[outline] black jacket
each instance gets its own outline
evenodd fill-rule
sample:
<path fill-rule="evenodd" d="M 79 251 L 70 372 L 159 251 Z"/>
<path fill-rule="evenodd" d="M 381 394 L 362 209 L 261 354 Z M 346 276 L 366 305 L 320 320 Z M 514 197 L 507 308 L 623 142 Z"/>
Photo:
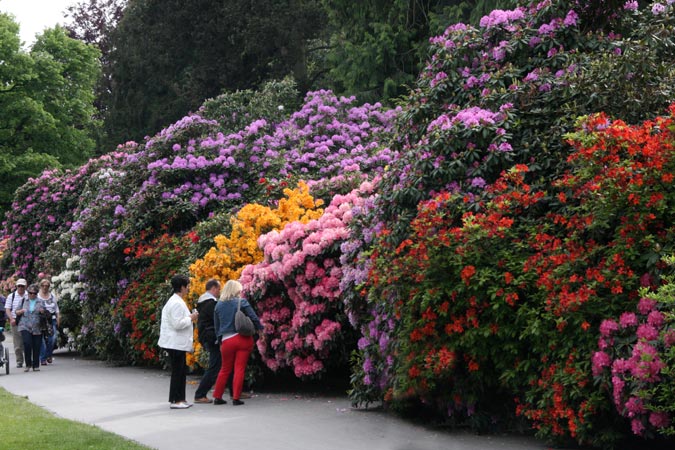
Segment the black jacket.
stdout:
<path fill-rule="evenodd" d="M 199 314 L 197 324 L 199 340 L 202 345 L 208 349 L 216 345 L 216 338 L 214 320 L 214 311 L 216 303 L 216 299 L 209 293 L 204 293 L 199 299 L 196 308 Z"/>

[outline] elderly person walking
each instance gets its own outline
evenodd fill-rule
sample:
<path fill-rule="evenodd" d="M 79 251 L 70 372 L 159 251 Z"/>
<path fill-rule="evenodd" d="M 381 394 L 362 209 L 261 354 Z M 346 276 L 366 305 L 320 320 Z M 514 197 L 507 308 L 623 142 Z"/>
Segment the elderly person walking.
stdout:
<path fill-rule="evenodd" d="M 58 327 L 60 324 L 60 313 L 57 299 L 54 294 L 50 291 L 51 284 L 48 279 L 42 279 L 39 283 L 40 290 L 38 294 L 38 298 L 44 301 L 46 310 L 48 311 L 47 324 L 51 331 L 43 336 L 44 338 L 41 344 L 40 357 L 41 365 L 51 364 L 53 361 L 53 353 L 58 333 Z"/>
<path fill-rule="evenodd" d="M 42 339 L 41 315 L 46 311 L 44 301 L 37 297 L 39 289 L 37 285 L 33 284 L 27 288 L 28 296 L 22 303 L 21 308 L 16 310 L 16 316 L 21 318 L 18 327 L 23 339 L 24 355 L 26 367 L 23 371 L 28 372 L 32 366 L 34 372 L 40 370 L 40 361 L 39 357 Z"/>
<path fill-rule="evenodd" d="M 227 402 L 222 398 L 226 383 L 231 373 L 234 372 L 232 389 L 233 405 L 242 405 L 245 403 L 240 399 L 243 387 L 247 363 L 253 348 L 254 341 L 252 336 L 242 336 L 235 330 L 235 318 L 239 305 L 242 311 L 251 319 L 257 330 L 263 330 L 262 325 L 251 305 L 245 299 L 241 298 L 242 285 L 237 281 L 229 279 L 223 288 L 220 299 L 215 308 L 214 322 L 218 338 L 221 343 L 220 347 L 222 362 L 214 390 L 214 404 L 220 405 Z"/>
<path fill-rule="evenodd" d="M 23 339 L 18 326 L 18 322 L 21 317 L 17 318 L 16 310 L 21 308 L 24 299 L 28 298 L 26 291 L 27 283 L 25 279 L 20 279 L 15 283 L 16 287 L 14 291 L 6 297 L 5 308 L 6 315 L 10 322 L 17 366 L 17 368 L 23 367 L 24 361 L 24 354 Z"/>
<path fill-rule="evenodd" d="M 168 352 L 172 371 L 171 375 L 169 399 L 171 409 L 187 409 L 193 404 L 186 401 L 186 377 L 187 373 L 186 352 L 193 351 L 193 323 L 199 317 L 197 312 L 190 313 L 184 299 L 188 295 L 189 278 L 183 275 L 175 275 L 171 280 L 173 294 L 166 303 L 162 310 L 161 317 L 160 334 L 158 345 Z"/>

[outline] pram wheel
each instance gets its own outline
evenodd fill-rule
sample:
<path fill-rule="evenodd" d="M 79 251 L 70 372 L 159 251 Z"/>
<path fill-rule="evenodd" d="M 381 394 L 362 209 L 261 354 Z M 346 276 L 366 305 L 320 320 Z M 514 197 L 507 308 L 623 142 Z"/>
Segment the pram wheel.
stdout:
<path fill-rule="evenodd" d="M 9 349 L 8 348 L 4 348 L 4 361 L 5 369 L 7 376 L 10 372 L 9 351 Z"/>

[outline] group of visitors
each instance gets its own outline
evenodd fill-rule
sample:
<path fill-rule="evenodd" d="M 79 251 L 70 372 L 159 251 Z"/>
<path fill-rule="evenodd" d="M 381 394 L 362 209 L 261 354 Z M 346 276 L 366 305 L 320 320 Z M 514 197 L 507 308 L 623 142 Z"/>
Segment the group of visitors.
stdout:
<path fill-rule="evenodd" d="M 227 404 L 222 395 L 232 374 L 231 396 L 233 405 L 243 405 L 242 393 L 247 363 L 254 346 L 254 338 L 238 332 L 235 325 L 235 316 L 240 309 L 253 322 L 256 331 L 262 330 L 263 326 L 250 304 L 241 297 L 242 286 L 238 281 L 228 280 L 222 289 L 219 281 L 214 279 L 207 281 L 205 288 L 206 292 L 199 298 L 196 309 L 191 312 L 184 301 L 189 290 L 189 278 L 183 275 L 176 275 L 171 280 L 173 294 L 162 308 L 159 345 L 167 351 L 171 367 L 171 375 L 169 399 L 171 409 L 186 409 L 193 405 L 186 401 L 186 378 L 187 372 L 186 353 L 193 351 L 193 323 L 197 322 L 200 343 L 209 354 L 209 365 L 203 376 L 195 394 L 195 403 L 212 403 L 216 405 Z M 213 399 L 207 397 L 208 392 L 215 384 Z"/>
<path fill-rule="evenodd" d="M 27 285 L 27 281 L 23 278 L 16 281 L 14 290 L 5 298 L 0 295 L 0 303 L 4 303 L 4 314 L 0 321 L 0 326 L 4 327 L 8 320 L 11 327 L 17 367 L 22 368 L 25 364 L 24 372 L 29 372 L 32 368 L 34 372 L 40 371 L 40 366 L 53 363 L 53 352 L 60 322 L 60 314 L 57 299 L 51 291 L 51 282 L 47 279 L 42 279 L 36 284 Z"/>

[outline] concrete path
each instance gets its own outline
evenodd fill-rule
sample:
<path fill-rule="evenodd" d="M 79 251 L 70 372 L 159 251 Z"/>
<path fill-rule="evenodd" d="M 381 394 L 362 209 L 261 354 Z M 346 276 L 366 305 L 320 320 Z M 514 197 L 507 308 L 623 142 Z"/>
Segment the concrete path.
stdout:
<path fill-rule="evenodd" d="M 196 405 L 186 410 L 170 410 L 168 404 L 169 374 L 163 371 L 133 367 L 111 367 L 102 362 L 82 359 L 73 354 L 57 352 L 54 364 L 42 368 L 40 372 L 27 372 L 16 368 L 11 340 L 10 336 L 4 344 L 10 346 L 11 374 L 0 373 L 0 385 L 13 394 L 25 396 L 34 404 L 43 407 L 61 417 L 91 424 L 154 448 L 164 450 L 194 448 L 207 449 L 292 450 L 542 450 L 548 447 L 543 443 L 531 438 L 507 436 L 477 436 L 464 432 L 446 432 L 411 424 L 381 411 L 352 410 L 346 397 L 315 396 L 276 392 L 256 394 L 242 406 L 222 405 Z M 188 377 L 187 397 L 192 400 L 198 381 L 198 377 Z"/>

